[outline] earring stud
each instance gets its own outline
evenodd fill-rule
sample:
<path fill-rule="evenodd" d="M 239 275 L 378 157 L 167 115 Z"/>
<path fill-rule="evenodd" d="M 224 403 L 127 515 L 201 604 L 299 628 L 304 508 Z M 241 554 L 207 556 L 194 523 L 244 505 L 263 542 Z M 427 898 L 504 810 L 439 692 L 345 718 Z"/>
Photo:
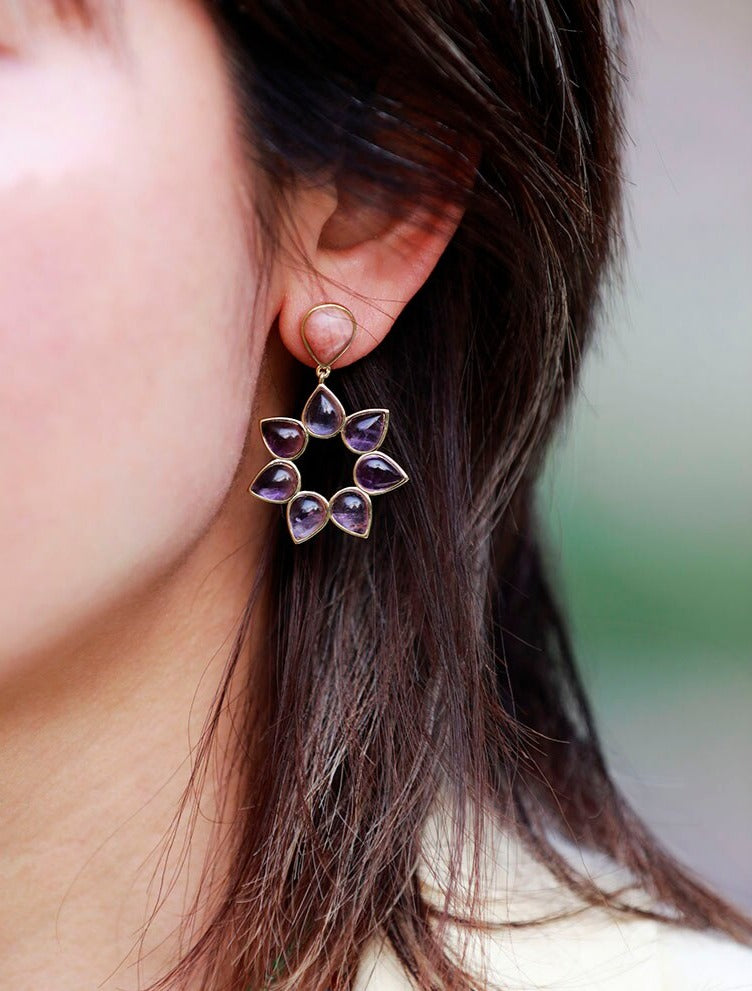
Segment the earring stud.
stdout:
<path fill-rule="evenodd" d="M 371 497 L 392 491 L 410 479 L 394 459 L 379 449 L 388 431 L 389 409 L 374 407 L 347 414 L 342 403 L 325 383 L 334 364 L 349 348 L 357 331 L 357 323 L 351 311 L 340 304 L 325 302 L 312 307 L 302 318 L 300 331 L 304 346 L 316 364 L 317 385 L 305 403 L 300 419 L 289 417 L 264 418 L 259 421 L 263 442 L 273 457 L 258 473 L 249 487 L 249 492 L 263 501 L 286 506 L 286 520 L 291 537 L 296 544 L 306 541 L 322 530 L 330 520 L 343 531 L 357 537 L 367 538 L 371 529 L 373 514 Z M 345 448 L 358 455 L 353 468 L 353 485 L 341 488 L 328 499 L 315 491 L 303 489 L 301 474 L 295 462 L 307 447 L 309 439 L 327 440 L 341 436 Z M 331 352 L 324 361 L 321 344 L 314 351 L 307 333 L 317 322 L 325 346 L 328 335 Z"/>

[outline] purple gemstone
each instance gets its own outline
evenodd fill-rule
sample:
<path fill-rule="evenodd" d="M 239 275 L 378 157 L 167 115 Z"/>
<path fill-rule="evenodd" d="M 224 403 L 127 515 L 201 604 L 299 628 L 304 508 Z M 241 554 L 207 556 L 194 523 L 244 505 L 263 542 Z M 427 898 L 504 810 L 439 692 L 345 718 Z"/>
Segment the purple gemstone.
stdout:
<path fill-rule="evenodd" d="M 287 514 L 288 528 L 295 543 L 300 543 L 312 537 L 323 528 L 328 519 L 328 505 L 326 499 L 314 492 L 300 492 L 288 503 Z"/>
<path fill-rule="evenodd" d="M 265 501 L 277 503 L 284 503 L 293 497 L 300 487 L 300 475 L 296 466 L 290 462 L 282 460 L 276 460 L 268 463 L 258 474 L 249 487 L 249 491 Z"/>
<path fill-rule="evenodd" d="M 329 388 L 320 383 L 311 395 L 305 405 L 302 416 L 303 423 L 310 434 L 320 438 L 327 438 L 336 435 L 341 428 L 345 418 L 344 408 L 339 400 Z"/>
<path fill-rule="evenodd" d="M 307 444 L 307 435 L 302 423 L 292 418 L 278 417 L 261 420 L 261 431 L 264 442 L 272 454 L 279 458 L 288 459 L 294 459 L 301 454 Z"/>
<path fill-rule="evenodd" d="M 353 487 L 340 490 L 331 498 L 329 506 L 330 516 L 335 524 L 347 532 L 357 536 L 367 537 L 371 527 L 371 502 L 369 497 L 359 489 Z"/>
<path fill-rule="evenodd" d="M 406 482 L 408 477 L 401 467 L 392 459 L 382 452 L 370 454 L 365 454 L 358 458 L 354 467 L 354 482 L 362 489 L 371 494 L 380 494 L 391 490 Z"/>
<path fill-rule="evenodd" d="M 342 430 L 343 441 L 349 449 L 357 453 L 370 452 L 379 447 L 386 433 L 388 418 L 388 411 L 383 409 L 373 409 L 357 412 L 348 416 Z"/>

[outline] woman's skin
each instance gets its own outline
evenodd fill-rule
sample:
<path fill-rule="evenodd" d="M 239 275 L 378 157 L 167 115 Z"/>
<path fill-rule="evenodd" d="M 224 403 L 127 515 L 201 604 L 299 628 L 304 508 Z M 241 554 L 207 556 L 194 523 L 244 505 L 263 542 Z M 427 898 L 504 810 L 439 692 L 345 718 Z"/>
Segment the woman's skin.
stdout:
<path fill-rule="evenodd" d="M 194 894 L 209 845 L 217 772 L 211 763 L 192 833 L 190 858 L 183 859 L 181 828 L 163 876 L 159 859 L 252 582 L 265 521 L 280 510 L 251 498 L 246 487 L 268 456 L 259 441 L 259 417 L 300 414 L 288 402 L 297 360 L 312 365 L 299 336 L 300 319 L 309 307 L 329 298 L 352 308 L 362 329 L 339 365 L 360 359 L 383 339 L 397 314 L 431 271 L 457 220 L 429 229 L 415 218 L 392 224 L 338 203 L 335 188 L 298 189 L 289 201 L 295 234 L 281 248 L 302 247 L 321 279 L 283 249 L 264 283 L 252 229 L 254 200 L 263 187 L 244 161 L 218 39 L 207 14 L 193 0 L 124 0 L 106 38 L 57 23 L 45 2 L 0 0 L 0 735 L 0 991 L 135 989 L 163 974 L 179 957 L 176 926 Z M 163 878 L 165 899 L 138 947 L 141 928 L 154 911 Z M 249 640 L 249 657 L 264 621 L 263 598 Z M 227 715 L 218 739 L 230 741 Z"/>

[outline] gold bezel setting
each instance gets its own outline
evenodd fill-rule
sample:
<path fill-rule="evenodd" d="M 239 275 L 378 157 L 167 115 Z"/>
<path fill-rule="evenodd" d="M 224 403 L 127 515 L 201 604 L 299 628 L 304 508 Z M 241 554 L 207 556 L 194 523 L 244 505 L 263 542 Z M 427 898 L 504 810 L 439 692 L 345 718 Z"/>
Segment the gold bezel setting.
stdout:
<path fill-rule="evenodd" d="M 335 492 L 329 500 L 328 516 L 332 523 L 344 532 L 357 537 L 365 539 L 369 536 L 373 519 L 372 504 L 370 495 L 358 486 L 354 485 L 344 487 Z M 367 527 L 364 533 L 360 533 L 346 526 L 339 522 L 332 512 L 332 506 L 337 498 L 346 493 L 357 493 L 363 500 L 367 508 Z"/>
<path fill-rule="evenodd" d="M 307 433 L 318 439 L 330 439 L 338 435 L 341 431 L 347 418 L 342 403 L 329 387 L 321 381 L 316 387 L 307 400 L 301 415 L 301 421 Z M 320 431 L 312 429 L 310 424 L 314 417 L 311 412 L 314 404 L 319 397 L 323 397 L 333 408 L 338 424 L 336 428 Z"/>
<path fill-rule="evenodd" d="M 385 439 L 388 430 L 389 422 L 389 410 L 384 408 L 369 408 L 352 413 L 347 416 L 341 428 L 341 433 L 344 444 L 354 454 L 371 453 L 379 448 Z M 384 418 L 384 424 L 378 441 L 366 451 L 361 450 L 354 447 L 347 440 L 346 432 L 348 425 L 368 415 L 373 415 L 376 414 L 383 414 Z"/>
<path fill-rule="evenodd" d="M 287 503 L 299 493 L 302 481 L 300 472 L 298 468 L 291 460 L 279 458 L 276 458 L 266 463 L 259 471 L 251 483 L 248 490 L 252 494 L 263 501 L 277 505 L 283 505 Z M 288 468 L 291 469 L 296 478 L 296 486 L 294 491 L 289 495 L 282 498 L 270 498 L 262 495 L 253 489 L 260 478 L 271 468 L 277 465 L 283 465 Z"/>
<path fill-rule="evenodd" d="M 302 543 L 314 536 L 324 528 L 329 520 L 329 501 L 322 495 L 312 490 L 300 490 L 287 502 L 286 517 L 289 532 L 293 540 L 297 544 Z M 304 498 L 310 498 L 316 501 L 323 509 L 324 513 L 323 518 L 320 523 L 302 536 L 297 536 L 291 518 L 291 512 L 295 503 Z"/>
<path fill-rule="evenodd" d="M 358 457 L 353 468 L 353 479 L 355 486 L 370 496 L 384 494 L 392 491 L 409 481 L 409 477 L 395 460 L 380 450 L 374 449 L 373 451 L 365 452 Z M 390 469 L 398 476 L 394 482 L 385 486 L 371 487 L 358 480 L 357 476 L 359 467 L 371 459 L 379 458 L 385 462 Z"/>
<path fill-rule="evenodd" d="M 300 457 L 306 449 L 309 441 L 309 434 L 301 420 L 291 417 L 279 416 L 281 417 L 270 417 L 262 418 L 259 422 L 261 431 L 262 439 L 267 449 L 276 459 L 293 461 Z M 301 449 L 296 454 L 282 456 L 271 446 L 264 431 L 264 424 L 269 424 L 272 423 L 282 423 L 293 424 L 301 429 L 303 436 L 303 443 Z"/>

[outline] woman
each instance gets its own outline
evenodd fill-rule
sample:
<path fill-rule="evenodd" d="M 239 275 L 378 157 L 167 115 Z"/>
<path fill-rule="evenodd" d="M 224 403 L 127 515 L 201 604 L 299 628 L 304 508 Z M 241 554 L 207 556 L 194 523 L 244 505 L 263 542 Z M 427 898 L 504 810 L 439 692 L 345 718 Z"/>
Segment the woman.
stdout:
<path fill-rule="evenodd" d="M 620 12 L 605 0 L 507 2 L 383 0 L 377 4 L 174 0 L 0 0 L 0 464 L 2 468 L 2 701 L 0 989 L 303 989 L 512 988 L 685 989 L 752 987 L 752 923 L 670 859 L 630 810 L 609 777 L 537 545 L 532 493 L 547 442 L 571 395 L 619 228 Z M 295 431 L 317 379 L 326 385 L 335 442 L 345 413 L 388 410 L 388 419 L 348 421 L 390 459 L 394 492 L 352 483 L 360 434 L 348 447 Z M 357 512 L 311 516 L 289 514 L 300 485 L 325 497 L 349 487 Z M 272 455 L 284 484 L 275 495 L 263 470 Z"/>

